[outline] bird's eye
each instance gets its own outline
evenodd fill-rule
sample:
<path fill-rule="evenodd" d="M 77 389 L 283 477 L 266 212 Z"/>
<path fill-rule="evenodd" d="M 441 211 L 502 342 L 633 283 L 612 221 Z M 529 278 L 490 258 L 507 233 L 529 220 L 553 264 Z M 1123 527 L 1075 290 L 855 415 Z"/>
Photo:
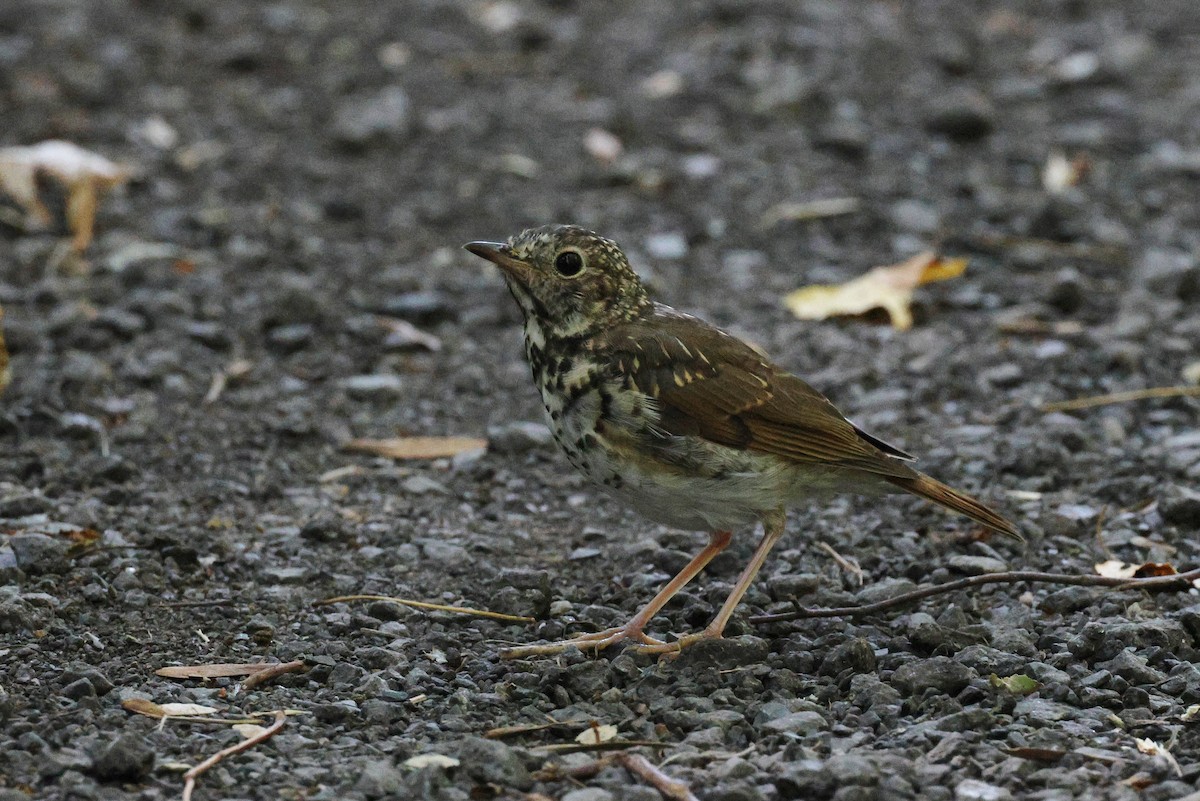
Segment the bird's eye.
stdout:
<path fill-rule="evenodd" d="M 577 275 L 582 271 L 584 264 L 581 254 L 573 250 L 567 250 L 558 254 L 555 260 L 555 269 L 562 277 L 573 277 Z"/>

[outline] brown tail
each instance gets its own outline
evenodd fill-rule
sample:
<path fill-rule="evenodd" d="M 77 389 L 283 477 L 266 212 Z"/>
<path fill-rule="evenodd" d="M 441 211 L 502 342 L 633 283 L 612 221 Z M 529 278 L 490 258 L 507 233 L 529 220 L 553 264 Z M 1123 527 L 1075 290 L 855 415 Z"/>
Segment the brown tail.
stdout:
<path fill-rule="evenodd" d="M 887 476 L 886 480 L 909 492 L 964 515 L 991 529 L 1023 541 L 1023 538 L 1012 523 L 977 500 L 946 485 L 924 474 L 918 474 L 916 478 Z"/>

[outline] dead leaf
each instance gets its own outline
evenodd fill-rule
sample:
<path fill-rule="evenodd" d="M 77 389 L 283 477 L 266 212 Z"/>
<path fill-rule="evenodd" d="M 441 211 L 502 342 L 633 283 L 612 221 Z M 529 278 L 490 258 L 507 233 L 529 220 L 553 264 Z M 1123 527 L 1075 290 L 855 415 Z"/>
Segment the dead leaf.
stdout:
<path fill-rule="evenodd" d="M 1078 184 L 1091 168 L 1091 164 L 1087 156 L 1078 156 L 1073 159 L 1068 159 L 1066 155 L 1060 151 L 1054 151 L 1048 158 L 1042 172 L 1042 181 L 1043 187 L 1050 195 L 1057 195 Z"/>
<path fill-rule="evenodd" d="M 157 676 L 180 679 L 195 678 L 206 679 L 250 675 L 271 667 L 274 663 L 217 663 L 213 664 L 180 666 L 170 666 L 161 668 L 155 671 Z"/>
<path fill-rule="evenodd" d="M 863 314 L 874 309 L 881 308 L 887 312 L 895 329 L 904 331 L 912 327 L 913 321 L 910 307 L 915 289 L 923 284 L 951 279 L 962 274 L 967 266 L 966 259 L 944 259 L 931 250 L 895 265 L 876 267 L 860 277 L 839 285 L 815 285 L 798 289 L 785 296 L 784 304 L 799 319 L 815 320 L 826 319 L 832 316 Z"/>
<path fill-rule="evenodd" d="M 1041 686 L 1039 682 L 1024 674 L 1017 674 L 1002 678 L 993 673 L 989 676 L 989 681 L 992 686 L 1015 695 L 1027 695 L 1038 690 Z"/>
<path fill-rule="evenodd" d="M 412 324 L 402 319 L 386 317 L 379 317 L 378 321 L 388 332 L 383 346 L 389 350 L 425 350 L 431 352 L 437 352 L 441 350 L 442 346 L 441 340 L 437 337 L 421 330 Z"/>
<path fill-rule="evenodd" d="M 1126 563 L 1119 560 L 1108 560 L 1094 565 L 1095 572 L 1099 575 L 1111 578 L 1124 578 L 1135 579 L 1173 575 L 1177 575 L 1177 571 L 1170 563 L 1157 563 L 1149 562 L 1138 565 Z"/>
<path fill-rule="evenodd" d="M 166 716 L 174 717 L 187 716 L 202 716 L 215 714 L 220 711 L 215 708 L 199 704 L 176 702 L 161 704 L 160 707 Z"/>
<path fill-rule="evenodd" d="M 77 255 L 85 251 L 92 239 L 95 219 L 100 197 L 107 191 L 124 183 L 131 176 L 131 170 L 104 157 L 65 141 L 51 140 L 27 147 L 0 148 L 0 189 L 24 209 L 27 215 L 26 227 L 35 230 L 44 229 L 53 224 L 54 215 L 38 195 L 38 176 L 48 177 L 63 185 L 67 195 L 65 213 L 68 227 L 72 235 L 72 249 Z"/>
<path fill-rule="evenodd" d="M 616 738 L 618 731 L 617 726 L 608 724 L 589 727 L 575 737 L 575 742 L 586 745 L 595 745 L 610 741 Z"/>
<path fill-rule="evenodd" d="M 430 459 L 451 457 L 460 453 L 485 449 L 487 445 L 487 440 L 478 438 L 464 437 L 401 437 L 386 439 L 371 439 L 367 438 L 351 440 L 342 447 L 347 451 L 364 453 L 396 459 Z"/>
<path fill-rule="evenodd" d="M 414 756 L 406 760 L 403 765 L 410 768 L 419 769 L 427 767 L 450 768 L 456 767 L 461 764 L 459 759 L 436 753 L 428 753 Z"/>
<path fill-rule="evenodd" d="M 806 201 L 785 201 L 774 205 L 765 212 L 760 220 L 759 225 L 762 229 L 770 228 L 783 222 L 806 222 L 855 213 L 861 205 L 857 197 L 835 197 Z"/>
<path fill-rule="evenodd" d="M 1186 384 L 1200 385 L 1200 361 L 1196 361 L 1185 365 L 1181 372 L 1182 376 Z"/>
<path fill-rule="evenodd" d="M 4 314 L 4 310 L 0 306 L 0 392 L 1 394 L 11 381 L 11 373 L 9 365 L 9 357 L 4 340 L 2 323 Z"/>
<path fill-rule="evenodd" d="M 247 740 L 259 736 L 265 731 L 266 727 L 252 723 L 236 723 L 230 727 L 237 732 L 242 738 Z"/>
<path fill-rule="evenodd" d="M 1171 752 L 1164 746 L 1154 741 L 1147 738 L 1135 738 L 1135 743 L 1138 751 L 1147 755 L 1161 758 L 1170 766 L 1177 776 L 1182 776 L 1182 769 L 1178 762 Z"/>
<path fill-rule="evenodd" d="M 122 707 L 128 711 L 154 718 L 206 716 L 214 714 L 220 711 L 215 708 L 197 704 L 177 703 L 158 704 L 145 699 L 131 698 L 122 702 Z"/>

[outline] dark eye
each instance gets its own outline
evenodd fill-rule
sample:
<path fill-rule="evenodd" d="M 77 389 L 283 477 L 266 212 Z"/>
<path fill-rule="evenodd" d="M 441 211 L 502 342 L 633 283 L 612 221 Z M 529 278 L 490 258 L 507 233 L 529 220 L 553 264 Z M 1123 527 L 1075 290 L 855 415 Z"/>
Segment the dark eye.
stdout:
<path fill-rule="evenodd" d="M 579 274 L 583 268 L 583 260 L 581 255 L 577 252 L 568 250 L 560 253 L 555 260 L 555 268 L 558 273 L 565 277 L 573 277 Z"/>

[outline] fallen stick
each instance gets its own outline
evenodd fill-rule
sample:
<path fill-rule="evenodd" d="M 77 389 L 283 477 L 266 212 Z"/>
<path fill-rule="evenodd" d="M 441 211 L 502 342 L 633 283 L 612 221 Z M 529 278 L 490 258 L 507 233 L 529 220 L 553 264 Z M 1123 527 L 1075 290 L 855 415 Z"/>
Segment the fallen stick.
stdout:
<path fill-rule="evenodd" d="M 1039 407 L 1040 411 L 1047 412 L 1079 410 L 1099 406 L 1116 404 L 1148 399 L 1200 396 L 1200 386 L 1163 386 L 1074 399 L 1065 401 L 1048 403 Z"/>
<path fill-rule="evenodd" d="M 404 606 L 426 610 L 447 612 L 510 622 L 529 623 L 535 623 L 536 619 L 532 617 L 513 615 L 466 607 L 437 604 L 381 595 L 350 595 L 325 599 L 314 602 L 314 606 L 322 606 L 342 602 L 365 601 L 382 601 Z"/>
<path fill-rule="evenodd" d="M 281 730 L 286 720 L 286 714 L 284 710 L 277 710 L 273 724 L 252 737 L 216 753 L 190 769 L 184 775 L 185 783 L 182 795 L 182 801 L 190 801 L 198 777 L 227 757 L 232 756 L 249 749 L 266 740 Z"/>
<path fill-rule="evenodd" d="M 647 782 L 661 793 L 664 797 L 673 801 L 699 801 L 687 785 L 682 782 L 672 778 L 651 763 L 643 755 L 632 753 L 622 753 L 615 755 L 614 760 L 635 775 Z"/>
<path fill-rule="evenodd" d="M 1116 587 L 1120 589 L 1191 589 L 1194 581 L 1200 579 L 1200 567 L 1183 573 L 1137 579 L 1101 576 L 1061 574 L 1031 571 L 1014 571 L 974 576 L 914 590 L 874 603 L 845 607 L 823 608 L 798 608 L 791 612 L 756 616 L 749 619 L 754 625 L 803 619 L 840 617 L 857 618 L 909 604 L 926 598 L 967 588 L 996 583 L 1052 583 L 1068 585 Z"/>
<path fill-rule="evenodd" d="M 290 662 L 273 664 L 249 675 L 242 681 L 241 686 L 242 691 L 248 691 L 269 680 L 281 675 L 305 669 L 306 665 L 303 660 L 295 660 Z"/>

